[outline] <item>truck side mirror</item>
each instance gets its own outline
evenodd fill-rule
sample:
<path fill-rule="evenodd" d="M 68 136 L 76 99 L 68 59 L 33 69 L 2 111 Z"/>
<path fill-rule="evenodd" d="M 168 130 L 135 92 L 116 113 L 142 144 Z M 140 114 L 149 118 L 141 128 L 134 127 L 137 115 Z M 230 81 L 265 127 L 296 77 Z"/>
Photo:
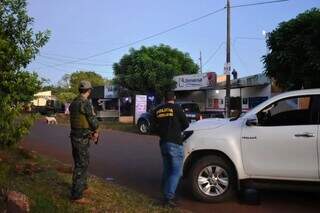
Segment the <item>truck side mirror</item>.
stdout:
<path fill-rule="evenodd" d="M 258 119 L 256 118 L 251 118 L 247 120 L 246 123 L 247 126 L 257 126 L 258 124 Z"/>

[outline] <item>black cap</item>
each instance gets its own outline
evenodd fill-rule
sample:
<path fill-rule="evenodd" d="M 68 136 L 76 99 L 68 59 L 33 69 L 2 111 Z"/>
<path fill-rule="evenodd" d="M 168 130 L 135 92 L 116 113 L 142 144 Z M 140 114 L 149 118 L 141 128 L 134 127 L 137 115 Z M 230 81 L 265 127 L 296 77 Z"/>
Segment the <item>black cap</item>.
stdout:
<path fill-rule="evenodd" d="M 167 93 L 166 91 L 165 97 L 165 101 L 174 101 L 175 99 L 175 93 L 172 91 L 168 91 Z"/>

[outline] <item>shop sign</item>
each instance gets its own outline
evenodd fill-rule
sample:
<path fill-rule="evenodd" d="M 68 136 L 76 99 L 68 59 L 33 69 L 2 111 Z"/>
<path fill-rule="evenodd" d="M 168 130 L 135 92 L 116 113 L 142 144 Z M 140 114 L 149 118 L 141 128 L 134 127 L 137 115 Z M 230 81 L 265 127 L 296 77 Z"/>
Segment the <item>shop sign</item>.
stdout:
<path fill-rule="evenodd" d="M 137 122 L 141 115 L 147 111 L 147 96 L 145 95 L 136 95 L 135 102 L 135 122 L 137 125 Z"/>

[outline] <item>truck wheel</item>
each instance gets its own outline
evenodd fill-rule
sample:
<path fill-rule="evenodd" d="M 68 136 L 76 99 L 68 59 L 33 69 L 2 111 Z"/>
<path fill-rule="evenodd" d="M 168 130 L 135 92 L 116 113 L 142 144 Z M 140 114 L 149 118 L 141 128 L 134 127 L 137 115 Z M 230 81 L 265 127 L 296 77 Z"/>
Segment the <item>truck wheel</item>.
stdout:
<path fill-rule="evenodd" d="M 208 202 L 216 203 L 228 200 L 234 194 L 236 187 L 236 174 L 234 170 L 232 165 L 228 161 L 221 157 L 212 155 L 212 156 L 203 157 L 203 158 L 194 163 L 189 172 L 188 181 L 189 179 L 189 186 L 191 186 L 191 190 L 195 198 L 201 201 Z"/>
<path fill-rule="evenodd" d="M 149 125 L 147 121 L 143 120 L 142 120 L 138 122 L 138 126 L 140 133 L 145 134 L 147 134 L 149 131 Z"/>

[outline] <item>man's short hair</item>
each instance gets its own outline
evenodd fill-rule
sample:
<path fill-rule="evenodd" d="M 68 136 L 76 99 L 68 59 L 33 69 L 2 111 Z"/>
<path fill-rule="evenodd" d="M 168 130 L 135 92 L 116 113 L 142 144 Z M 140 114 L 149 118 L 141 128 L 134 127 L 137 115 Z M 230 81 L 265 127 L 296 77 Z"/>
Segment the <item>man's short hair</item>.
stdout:
<path fill-rule="evenodd" d="M 170 101 L 174 101 L 175 99 L 175 95 L 173 91 L 170 91 L 166 93 L 165 96 L 165 100 L 166 102 Z"/>

